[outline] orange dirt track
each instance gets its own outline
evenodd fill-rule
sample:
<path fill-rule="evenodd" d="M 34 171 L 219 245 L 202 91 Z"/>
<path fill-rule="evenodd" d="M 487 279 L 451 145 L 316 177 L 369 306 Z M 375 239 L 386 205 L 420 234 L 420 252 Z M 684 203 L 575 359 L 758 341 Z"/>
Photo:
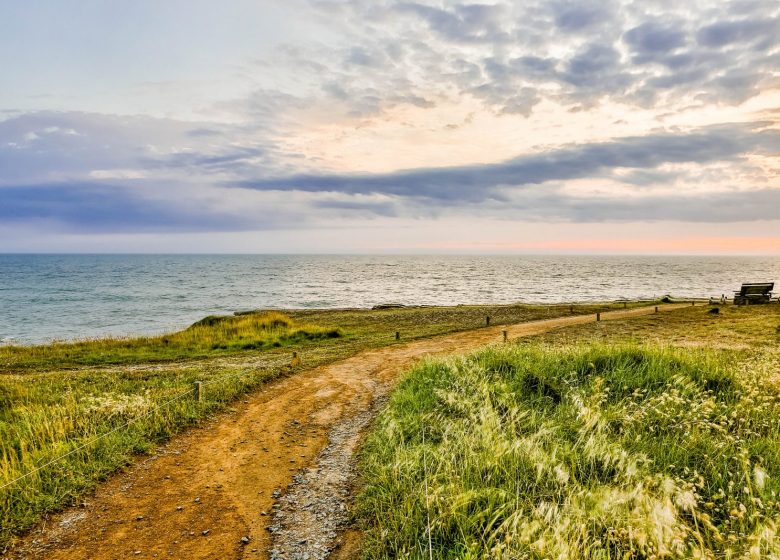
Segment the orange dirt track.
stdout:
<path fill-rule="evenodd" d="M 376 398 L 386 393 L 400 374 L 424 356 L 465 352 L 502 339 L 502 330 L 507 329 L 510 338 L 529 336 L 562 327 L 594 321 L 593 314 L 478 329 L 367 351 L 345 360 L 312 369 L 270 383 L 244 397 L 234 407 L 160 447 L 153 456 L 140 458 L 135 465 L 111 478 L 81 505 L 51 516 L 25 536 L 8 558 L 40 558 L 68 560 L 139 558 L 233 559 L 268 557 L 272 538 L 266 528 L 270 523 L 277 488 L 284 493 L 294 474 L 311 465 L 327 443 L 330 430 L 337 424 L 371 405 Z M 653 313 L 653 307 L 602 313 L 604 321 Z M 667 312 L 681 305 L 663 305 L 658 310 Z M 354 548 L 354 535 L 350 535 L 346 549 Z M 336 556 L 349 556 L 343 548 Z"/>

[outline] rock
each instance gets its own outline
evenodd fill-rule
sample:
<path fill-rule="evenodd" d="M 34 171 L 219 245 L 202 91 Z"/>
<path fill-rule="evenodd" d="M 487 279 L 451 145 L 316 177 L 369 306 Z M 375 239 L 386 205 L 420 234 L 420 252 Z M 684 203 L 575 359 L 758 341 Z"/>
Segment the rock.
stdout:
<path fill-rule="evenodd" d="M 200 497 L 196 497 L 194 500 L 195 503 L 200 503 L 201 499 Z"/>
<path fill-rule="evenodd" d="M 203 530 L 202 533 L 203 536 L 207 536 L 209 534 L 210 530 L 206 529 L 208 530 Z"/>
<path fill-rule="evenodd" d="M 240 540 L 240 542 L 244 545 L 245 545 L 249 544 L 250 540 L 251 539 L 247 536 L 242 536 Z"/>

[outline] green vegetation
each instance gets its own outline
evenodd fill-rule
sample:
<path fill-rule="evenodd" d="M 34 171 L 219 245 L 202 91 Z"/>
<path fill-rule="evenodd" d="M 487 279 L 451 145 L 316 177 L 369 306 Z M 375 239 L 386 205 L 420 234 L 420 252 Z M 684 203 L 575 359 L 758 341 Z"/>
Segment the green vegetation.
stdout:
<path fill-rule="evenodd" d="M 254 354 L 258 351 L 341 337 L 358 342 L 360 348 L 382 346 L 392 342 L 387 338 L 397 330 L 401 330 L 403 340 L 407 340 L 470 329 L 484 326 L 486 316 L 490 316 L 492 326 L 554 317 L 570 314 L 570 305 L 494 305 L 490 306 L 420 307 L 377 310 L 290 310 L 283 313 L 273 311 L 240 313 L 234 316 L 209 316 L 180 332 L 151 337 L 119 338 L 106 338 L 32 346 L 0 346 L 0 374 L 99 366 L 200 360 Z M 623 308 L 623 303 L 573 305 L 575 315 Z M 657 302 L 632 303 L 628 307 L 650 305 Z"/>
<path fill-rule="evenodd" d="M 462 306 L 450 308 L 414 308 L 379 310 L 332 310 L 247 313 L 231 317 L 208 317 L 185 330 L 163 336 L 128 339 L 104 339 L 28 347 L 0 346 L 0 550 L 17 534 L 30 526 L 44 513 L 72 503 L 101 480 L 132 459 L 136 453 L 149 451 L 158 443 L 216 411 L 249 390 L 280 375 L 291 373 L 290 352 L 295 349 L 303 359 L 303 367 L 312 367 L 353 355 L 361 350 L 395 344 L 395 330 L 402 331 L 401 341 L 484 326 L 487 315 L 495 325 L 569 315 L 569 306 L 512 305 L 508 306 Z M 196 403 L 190 393 L 196 379 L 204 383 L 205 400 Z M 71 455 L 5 488 L 10 482 L 66 453 Z M 623 308 L 619 305 L 575 306 L 574 313 L 590 313 L 612 307 Z M 95 439 L 110 432 L 108 437 Z"/>
<path fill-rule="evenodd" d="M 755 352 L 776 349 L 780 340 L 780 305 L 772 304 L 760 306 L 702 306 L 679 309 L 672 313 L 651 314 L 635 318 L 579 325 L 547 333 L 526 341 L 541 341 L 558 345 L 582 344 L 588 342 L 651 343 L 657 345 L 669 345 L 687 348 L 727 349 L 736 352 L 737 357 Z M 709 312 L 714 309 L 720 310 L 716 315 Z"/>
<path fill-rule="evenodd" d="M 365 530 L 364 554 L 368 558 L 510 558 L 766 558 L 780 555 L 777 524 L 780 519 L 780 360 L 778 324 L 780 305 L 744 309 L 725 308 L 716 316 L 703 307 L 628 320 L 572 327 L 513 344 L 495 346 L 467 357 L 425 362 L 413 370 L 398 387 L 367 440 L 361 461 L 364 479 L 356 513 Z"/>
<path fill-rule="evenodd" d="M 164 362 L 185 359 L 195 359 L 234 353 L 243 350 L 257 350 L 340 336 L 338 329 L 325 329 L 308 325 L 294 325 L 289 316 L 276 312 L 245 314 L 231 317 L 211 316 L 202 319 L 183 331 L 154 337 L 122 338 L 110 338 L 73 342 L 60 342 L 48 345 L 32 346 L 12 346 L 0 347 L 0 370 L 7 368 L 13 370 L 69 367 L 88 365 L 132 364 L 148 362 Z"/>
<path fill-rule="evenodd" d="M 310 344 L 340 336 L 338 330 L 295 324 L 288 316 L 274 312 L 222 318 L 209 317 L 183 331 L 159 337 L 122 340 L 111 339 L 33 347 L 12 347 L 3 349 L 5 366 L 18 374 L 0 376 L 0 487 L 66 453 L 71 454 L 0 491 L 0 544 L 7 542 L 11 535 L 35 522 L 41 513 L 70 502 L 130 459 L 133 454 L 151 449 L 153 445 L 231 401 L 251 387 L 290 369 L 288 357 L 277 354 L 260 367 L 246 368 L 239 363 L 226 363 L 215 366 L 197 362 L 166 365 L 137 364 L 145 358 L 150 362 L 179 359 L 188 352 L 198 357 L 210 351 L 217 355 L 233 350 L 272 348 L 305 342 Z M 30 371 L 60 361 L 69 366 L 80 363 L 131 364 L 121 368 L 42 371 Z M 192 387 L 195 380 L 204 381 L 206 398 L 201 403 L 192 399 Z"/>

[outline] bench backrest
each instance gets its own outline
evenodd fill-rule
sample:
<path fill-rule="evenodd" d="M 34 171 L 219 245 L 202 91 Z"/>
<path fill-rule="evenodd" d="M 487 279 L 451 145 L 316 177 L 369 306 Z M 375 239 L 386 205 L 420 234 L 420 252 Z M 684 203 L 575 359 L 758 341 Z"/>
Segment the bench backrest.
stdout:
<path fill-rule="evenodd" d="M 774 287 L 774 283 L 745 283 L 741 285 L 740 295 L 744 296 L 751 295 L 765 295 L 770 294 Z"/>

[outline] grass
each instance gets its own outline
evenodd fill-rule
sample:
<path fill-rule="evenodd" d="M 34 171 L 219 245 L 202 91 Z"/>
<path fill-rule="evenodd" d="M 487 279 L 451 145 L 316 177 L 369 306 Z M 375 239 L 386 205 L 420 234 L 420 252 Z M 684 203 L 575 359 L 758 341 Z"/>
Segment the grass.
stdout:
<path fill-rule="evenodd" d="M 33 474 L 0 490 L 0 543 L 7 544 L 13 535 L 34 523 L 42 513 L 72 502 L 120 466 L 126 464 L 134 454 L 150 450 L 157 443 L 221 407 L 254 386 L 289 369 L 287 356 L 277 354 L 263 367 L 247 368 L 229 364 L 211 368 L 200 362 L 155 366 L 150 363 L 178 359 L 189 354 L 200 356 L 210 351 L 219 356 L 232 350 L 269 349 L 338 338 L 340 331 L 296 323 L 284 314 L 273 312 L 226 318 L 209 317 L 183 331 L 159 337 L 119 340 L 111 339 L 33 347 L 4 348 L 4 367 L 15 372 L 0 378 L 0 488 L 28 472 Z M 120 368 L 39 370 L 60 362 L 72 368 L 76 364 L 125 364 Z M 192 386 L 197 379 L 205 383 L 205 400 L 197 403 L 192 397 Z M 68 456 L 35 473 L 35 468 L 49 463 L 54 459 L 70 452 Z"/>
<path fill-rule="evenodd" d="M 586 342 L 616 342 L 649 343 L 690 348 L 726 349 L 740 353 L 776 348 L 780 342 L 780 305 L 771 304 L 760 306 L 702 306 L 679 309 L 673 313 L 653 314 L 635 318 L 573 326 L 543 334 L 527 341 L 537 340 L 559 345 L 580 344 Z M 711 313 L 712 309 L 719 309 L 717 314 Z"/>
<path fill-rule="evenodd" d="M 338 329 L 326 329 L 315 326 L 294 324 L 291 318 L 279 312 L 264 312 L 225 317 L 221 316 L 208 316 L 182 331 L 154 337 L 120 338 L 109 338 L 72 342 L 57 342 L 49 345 L 31 346 L 10 346 L 0 347 L 0 369 L 21 370 L 86 366 L 167 362 L 185 359 L 195 359 L 231 354 L 244 350 L 257 350 L 280 347 L 307 341 L 340 337 Z"/>
<path fill-rule="evenodd" d="M 155 445 L 220 409 L 244 393 L 280 375 L 291 374 L 290 353 L 294 350 L 302 357 L 304 367 L 312 367 L 350 356 L 365 349 L 395 344 L 395 331 L 401 331 L 401 342 L 483 326 L 487 315 L 495 325 L 554 317 L 571 313 L 570 306 L 511 305 L 414 308 L 378 310 L 332 310 L 247 313 L 229 317 L 209 317 L 182 331 L 154 337 L 91 340 L 36 346 L 0 346 L 0 550 L 47 513 L 76 502 L 99 482 L 133 459 L 133 455 L 150 451 Z M 623 307 L 623 304 L 574 306 L 574 314 Z M 194 381 L 203 381 L 205 400 L 196 403 L 190 396 Z M 4 488 L 8 483 L 66 453 L 71 455 Z M 108 437 L 94 439 L 112 431 Z"/>
<path fill-rule="evenodd" d="M 652 558 L 769 558 L 780 556 L 778 536 L 780 476 L 780 305 L 750 308 L 725 308 L 716 317 L 702 307 L 644 318 L 572 327 L 517 343 L 492 347 L 465 357 L 429 361 L 417 367 L 401 382 L 368 438 L 361 459 L 363 481 L 356 514 L 365 531 L 365 558 L 569 558 L 573 559 Z M 725 349 L 736 342 L 738 350 Z"/>
<path fill-rule="evenodd" d="M 492 326 L 555 317 L 571 313 L 571 305 L 480 305 L 451 307 L 418 307 L 378 310 L 353 309 L 337 310 L 302 310 L 247 312 L 232 316 L 209 316 L 182 331 L 153 337 L 105 338 L 31 346 L 0 345 L 0 374 L 119 365 L 201 360 L 254 354 L 258 351 L 322 341 L 329 338 L 341 338 L 341 343 L 358 341 L 361 348 L 384 346 L 397 330 L 401 331 L 403 340 L 407 340 L 481 327 L 490 315 Z M 581 314 L 623 308 L 623 303 L 574 305 L 573 314 Z M 629 307 L 649 305 L 655 302 L 630 302 Z"/>

